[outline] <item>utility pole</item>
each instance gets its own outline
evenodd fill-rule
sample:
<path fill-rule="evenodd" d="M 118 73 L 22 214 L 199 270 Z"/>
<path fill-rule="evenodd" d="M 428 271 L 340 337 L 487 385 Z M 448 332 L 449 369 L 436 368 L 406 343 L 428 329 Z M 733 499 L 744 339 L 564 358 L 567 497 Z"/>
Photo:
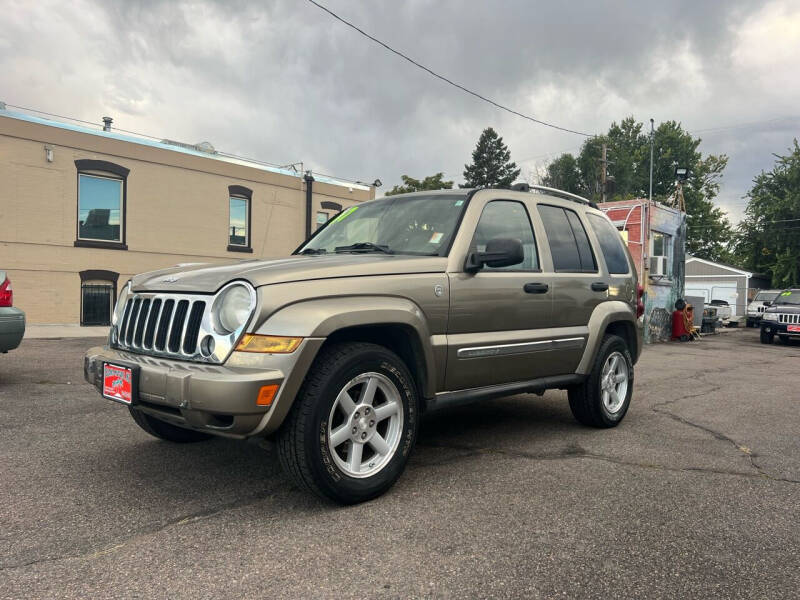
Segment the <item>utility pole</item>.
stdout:
<path fill-rule="evenodd" d="M 653 176 L 653 165 L 654 143 L 654 120 L 652 117 L 650 120 L 651 124 L 650 143 L 650 162 L 649 185 L 649 202 L 652 203 Z"/>
<path fill-rule="evenodd" d="M 601 182 L 602 202 L 605 203 L 606 201 L 606 189 L 607 167 L 607 144 L 603 142 L 602 146 L 601 163 Z"/>

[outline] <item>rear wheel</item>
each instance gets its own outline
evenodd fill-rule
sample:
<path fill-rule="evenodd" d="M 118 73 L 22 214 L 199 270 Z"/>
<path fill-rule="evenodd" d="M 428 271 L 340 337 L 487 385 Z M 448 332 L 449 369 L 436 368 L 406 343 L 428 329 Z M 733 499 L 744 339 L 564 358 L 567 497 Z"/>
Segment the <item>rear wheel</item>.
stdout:
<path fill-rule="evenodd" d="M 190 443 L 208 440 L 213 436 L 204 433 L 179 427 L 165 422 L 153 417 L 133 408 L 129 408 L 133 420 L 145 431 L 151 435 L 160 439 L 177 443 Z"/>
<path fill-rule="evenodd" d="M 570 407 L 575 418 L 582 424 L 600 428 L 609 428 L 618 425 L 624 417 L 629 407 L 633 388 L 633 364 L 629 350 L 623 339 L 615 335 L 605 335 L 597 354 L 591 373 L 583 383 L 568 390 Z"/>
<path fill-rule="evenodd" d="M 763 344 L 772 344 L 774 339 L 774 334 L 768 333 L 766 329 L 762 328 L 760 334 L 760 342 Z"/>
<path fill-rule="evenodd" d="M 344 504 L 351 504 L 368 500 L 382 494 L 391 487 L 403 471 L 416 440 L 418 404 L 416 386 L 408 368 L 396 354 L 379 345 L 364 343 L 342 343 L 325 349 L 314 363 L 278 436 L 278 449 L 280 461 L 285 471 L 300 486 L 320 496 Z"/>

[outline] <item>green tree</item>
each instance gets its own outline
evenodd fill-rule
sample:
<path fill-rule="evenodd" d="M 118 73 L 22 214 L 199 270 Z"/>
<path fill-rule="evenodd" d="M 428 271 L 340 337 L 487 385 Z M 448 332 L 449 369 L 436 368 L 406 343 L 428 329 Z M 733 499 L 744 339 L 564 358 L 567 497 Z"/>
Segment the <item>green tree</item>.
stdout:
<path fill-rule="evenodd" d="M 434 175 L 428 176 L 421 180 L 418 180 L 406 175 L 402 175 L 401 178 L 403 185 L 396 185 L 390 190 L 385 193 L 386 196 L 429 190 L 452 189 L 454 181 L 443 181 L 444 174 L 440 172 Z"/>
<path fill-rule="evenodd" d="M 560 189 L 575 194 L 581 194 L 585 192 L 584 183 L 578 160 L 571 153 L 565 153 L 548 165 L 546 173 L 542 179 L 542 184 L 546 186 Z"/>
<path fill-rule="evenodd" d="M 748 201 L 745 218 L 739 226 L 735 254 L 744 267 L 757 272 L 769 273 L 772 277 L 772 284 L 778 288 L 800 284 L 800 148 L 796 139 L 786 156 L 775 155 L 777 160 L 771 172 L 763 172 L 754 178 L 752 187 L 747 194 Z"/>
<path fill-rule="evenodd" d="M 664 203 L 673 203 L 677 188 L 674 172 L 676 166 L 687 167 L 692 175 L 683 187 L 687 216 L 687 251 L 696 256 L 710 260 L 730 260 L 729 246 L 732 236 L 732 229 L 723 211 L 714 205 L 713 200 L 719 193 L 719 181 L 727 164 L 726 155 L 702 155 L 698 149 L 701 139 L 695 138 L 674 120 L 659 124 L 654 133 L 653 182 L 653 198 Z M 630 116 L 617 123 L 613 123 L 606 134 L 589 138 L 585 141 L 577 158 L 581 192 L 596 202 L 603 201 L 600 187 L 602 146 L 607 145 L 608 175 L 614 178 L 615 186 L 613 194 L 607 195 L 606 200 L 625 200 L 633 198 L 647 198 L 649 191 L 650 152 L 650 138 L 643 123 L 638 122 Z M 554 163 L 569 161 L 562 155 Z M 561 165 L 554 168 L 560 173 Z"/>
<path fill-rule="evenodd" d="M 464 177 L 466 182 L 459 187 L 469 188 L 474 187 L 509 187 L 519 175 L 520 170 L 514 162 L 510 162 L 510 151 L 492 127 L 488 127 L 483 131 L 472 154 L 472 164 L 465 166 Z"/>

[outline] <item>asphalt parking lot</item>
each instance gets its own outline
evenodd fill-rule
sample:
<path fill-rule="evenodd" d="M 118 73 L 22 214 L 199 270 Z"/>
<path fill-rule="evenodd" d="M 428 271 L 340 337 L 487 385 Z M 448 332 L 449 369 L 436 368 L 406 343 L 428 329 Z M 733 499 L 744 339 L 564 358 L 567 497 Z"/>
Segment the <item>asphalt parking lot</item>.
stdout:
<path fill-rule="evenodd" d="M 30 340 L 0 359 L 0 597 L 141 598 L 278 597 L 649 597 L 797 597 L 800 578 L 800 344 L 761 346 L 755 330 L 738 330 L 687 344 L 665 344 L 646 348 L 637 370 L 633 405 L 621 427 L 605 431 L 586 429 L 573 421 L 563 392 L 499 399 L 433 415 L 423 421 L 418 447 L 397 487 L 373 502 L 345 508 L 325 504 L 290 486 L 269 447 L 222 440 L 179 446 L 155 440 L 136 427 L 123 407 L 101 399 L 82 379 L 82 353 L 98 339 Z"/>

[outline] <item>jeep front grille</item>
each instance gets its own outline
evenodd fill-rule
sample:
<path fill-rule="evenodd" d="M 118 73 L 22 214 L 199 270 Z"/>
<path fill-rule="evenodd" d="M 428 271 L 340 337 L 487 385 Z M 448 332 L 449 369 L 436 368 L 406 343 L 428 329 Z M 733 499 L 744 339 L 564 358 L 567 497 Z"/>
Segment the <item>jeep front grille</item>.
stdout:
<path fill-rule="evenodd" d="M 795 324 L 800 324 L 800 314 L 787 314 L 779 313 L 778 318 L 778 323 Z"/>
<path fill-rule="evenodd" d="M 117 347 L 134 351 L 164 355 L 172 355 L 178 358 L 190 358 L 198 354 L 198 341 L 202 319 L 209 299 L 192 296 L 185 296 L 142 294 L 134 294 L 127 301 L 117 335 Z"/>
<path fill-rule="evenodd" d="M 255 290 L 247 281 L 235 280 L 225 285 L 214 294 L 198 294 L 147 292 L 133 292 L 125 300 L 124 308 L 115 307 L 115 315 L 119 314 L 119 320 L 112 325 L 110 333 L 110 343 L 112 347 L 141 354 L 217 364 L 223 363 L 227 358 L 244 332 L 256 308 L 257 295 Z M 233 286 L 245 287 L 250 295 L 250 316 L 234 331 L 227 332 L 217 323 L 214 308 L 218 300 Z"/>

